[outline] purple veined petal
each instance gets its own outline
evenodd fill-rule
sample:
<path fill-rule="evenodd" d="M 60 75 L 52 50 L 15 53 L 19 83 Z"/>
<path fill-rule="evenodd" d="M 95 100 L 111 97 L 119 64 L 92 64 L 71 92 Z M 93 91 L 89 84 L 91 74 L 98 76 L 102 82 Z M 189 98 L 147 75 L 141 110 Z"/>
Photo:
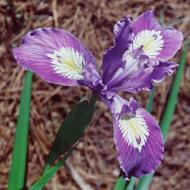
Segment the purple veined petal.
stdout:
<path fill-rule="evenodd" d="M 79 82 L 79 84 L 86 86 L 87 86 L 93 90 L 94 92 L 94 93 L 98 94 L 101 90 L 103 87 L 103 85 L 101 77 L 95 64 L 89 63 L 88 65 L 87 63 L 84 69 L 83 76 L 84 74 L 84 80 Z"/>
<path fill-rule="evenodd" d="M 149 11 L 147 11 L 143 13 L 135 19 L 132 23 L 133 32 L 136 34 L 139 32 L 143 31 L 144 30 L 161 30 L 162 28 L 160 24 L 158 23 L 156 19 L 153 11 L 151 10 Z"/>
<path fill-rule="evenodd" d="M 164 81 L 164 80 L 167 76 L 171 76 L 178 66 L 179 65 L 173 62 L 159 62 L 158 64 L 152 67 L 144 68 L 139 68 L 139 70 L 135 73 L 128 77 L 128 80 L 121 80 L 120 83 L 116 84 L 115 87 L 112 87 L 111 90 L 116 92 L 123 91 L 129 92 L 132 93 L 136 93 L 142 90 L 144 90 L 149 91 L 153 89 L 153 87 L 159 84 Z"/>
<path fill-rule="evenodd" d="M 117 68 L 111 77 L 106 82 L 106 90 L 109 91 L 114 92 L 116 93 L 121 91 L 134 92 L 141 90 L 141 88 L 137 89 L 137 86 L 142 84 L 144 80 L 146 83 L 148 78 L 148 77 L 151 73 L 153 70 L 153 68 L 145 68 L 145 65 L 149 59 L 147 59 L 147 56 L 141 55 L 141 51 L 140 49 L 137 51 L 132 52 L 134 53 L 127 52 L 127 56 L 125 56 L 125 60 L 122 56 L 122 60 L 118 58 L 118 62 L 119 60 L 121 62 L 121 66 Z M 151 84 L 151 80 L 150 78 L 150 82 Z"/>
<path fill-rule="evenodd" d="M 131 43 L 131 37 L 132 31 L 131 22 L 129 18 L 128 17 L 124 17 L 122 20 L 117 22 L 114 27 L 115 38 L 114 41 L 114 46 L 106 51 L 103 56 L 102 70 L 103 70 L 102 78 L 104 83 L 106 84 L 109 80 L 114 75 L 118 68 L 121 68 L 123 65 L 122 60 L 121 58 L 126 49 L 128 48 L 130 43 Z"/>
<path fill-rule="evenodd" d="M 170 76 L 173 74 L 178 66 L 178 64 L 174 62 L 164 62 L 160 61 L 158 65 L 154 68 L 153 73 L 152 71 L 150 78 L 151 76 L 152 81 L 154 84 L 158 84 L 162 82 L 163 82 L 163 81 L 166 77 L 167 75 Z"/>
<path fill-rule="evenodd" d="M 141 47 L 133 52 L 127 52 L 123 54 L 121 62 L 121 66 L 117 68 L 115 72 L 112 77 L 109 78 L 109 80 L 106 85 L 109 90 L 117 91 L 117 88 L 121 88 L 122 84 L 128 84 L 129 80 L 133 77 L 138 73 L 145 70 L 144 66 L 147 62 L 148 60 L 147 56 L 141 55 L 142 51 L 141 52 Z M 115 86 L 116 88 L 114 88 Z M 118 59 L 119 61 L 119 58 Z"/>
<path fill-rule="evenodd" d="M 117 46 L 117 44 L 122 51 L 124 48 L 124 50 L 128 49 L 130 42 L 131 44 L 132 36 L 131 37 L 132 30 L 131 21 L 129 17 L 127 16 L 125 17 L 124 17 L 114 25 L 114 29 L 115 39 L 114 37 L 115 46 Z"/>
<path fill-rule="evenodd" d="M 162 50 L 161 49 L 159 56 L 158 54 L 158 59 L 163 60 L 163 61 L 172 58 L 181 47 L 182 46 L 183 36 L 182 32 L 173 28 L 165 28 L 167 29 L 163 29 L 161 34 L 163 37 L 164 44 Z"/>
<path fill-rule="evenodd" d="M 159 125 L 153 116 L 148 113 L 145 109 L 141 108 L 138 104 L 133 98 L 129 102 L 125 101 L 124 105 L 125 109 L 122 108 L 120 114 L 113 114 L 114 126 L 114 138 L 116 145 L 118 153 L 118 158 L 120 165 L 121 169 L 125 172 L 126 177 L 134 176 L 136 177 L 140 177 L 147 174 L 154 172 L 156 168 L 161 162 L 163 156 L 164 148 L 164 144 Z M 119 97 L 115 96 L 116 100 Z M 124 102 L 124 101 L 119 100 L 120 102 Z"/>
<path fill-rule="evenodd" d="M 121 62 L 123 65 L 117 68 L 114 74 L 109 79 L 106 84 L 106 89 L 110 91 L 115 93 L 123 91 L 132 93 L 136 93 L 142 90 L 146 90 L 148 91 L 152 90 L 154 86 L 162 82 L 168 75 L 170 76 L 175 70 L 178 65 L 177 64 L 172 62 L 152 61 L 145 55 L 143 55 L 141 49 L 138 49 L 132 52 L 126 52 L 122 58 Z"/>
<path fill-rule="evenodd" d="M 181 32 L 173 28 L 166 28 L 161 26 L 157 21 L 154 15 L 153 11 L 148 11 L 137 17 L 137 19 L 136 20 L 132 22 L 132 25 L 134 37 L 133 41 L 130 47 L 129 46 L 130 51 L 131 51 L 142 46 L 145 55 L 149 56 L 150 59 L 160 61 L 166 61 L 174 56 L 178 50 L 179 50 L 182 44 L 183 36 Z"/>
<path fill-rule="evenodd" d="M 49 28 L 39 28 L 32 31 L 25 35 L 20 46 L 13 49 L 13 53 L 15 58 L 20 65 L 26 69 L 34 72 L 41 76 L 46 82 L 52 83 L 59 84 L 67 86 L 78 86 L 80 82 L 84 80 L 84 74 L 83 76 L 84 69 L 86 64 L 91 64 L 95 65 L 95 60 L 93 56 L 74 35 L 64 30 Z"/>
<path fill-rule="evenodd" d="M 155 84 L 162 82 L 167 75 L 171 75 L 174 71 L 177 66 L 177 64 L 166 61 L 172 57 L 181 46 L 182 40 L 182 33 L 174 29 L 164 28 L 156 21 L 153 11 L 148 11 L 140 15 L 135 21 L 131 22 L 126 16 L 123 20 L 117 22 L 114 28 L 115 38 L 115 45 L 104 54 L 103 59 L 103 73 L 102 78 L 105 89 L 116 93 L 122 91 L 130 92 L 135 93 L 141 90 L 146 90 L 150 91 Z M 174 40 L 174 39 L 176 39 L 176 44 Z"/>

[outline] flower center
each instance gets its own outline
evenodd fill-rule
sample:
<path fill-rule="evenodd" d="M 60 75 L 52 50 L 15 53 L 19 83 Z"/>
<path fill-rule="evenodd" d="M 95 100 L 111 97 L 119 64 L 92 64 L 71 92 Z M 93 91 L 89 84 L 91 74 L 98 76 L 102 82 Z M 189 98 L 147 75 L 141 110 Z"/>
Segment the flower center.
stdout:
<path fill-rule="evenodd" d="M 142 47 L 144 53 L 150 58 L 156 58 L 157 54 L 158 56 L 163 47 L 164 43 L 164 41 L 160 31 L 150 30 L 144 30 L 142 31 L 137 33 L 135 37 L 134 38 L 133 42 L 129 48 L 130 51 L 134 50 L 138 48 Z"/>
<path fill-rule="evenodd" d="M 51 57 L 51 62 L 52 66 L 56 73 L 64 76 L 70 79 L 79 80 L 83 79 L 83 75 L 82 74 L 84 63 L 85 63 L 84 60 L 83 56 L 78 52 L 72 48 L 66 48 L 64 47 L 58 50 L 54 50 L 54 52 L 52 53 L 48 53 L 47 55 L 50 59 Z"/>
<path fill-rule="evenodd" d="M 129 145 L 132 145 L 133 147 L 138 149 L 139 151 L 140 152 L 142 148 L 145 144 L 149 135 L 149 131 L 147 125 L 145 121 L 141 115 L 137 113 L 135 117 L 133 117 L 125 116 L 120 119 L 120 128 L 121 132 Z"/>

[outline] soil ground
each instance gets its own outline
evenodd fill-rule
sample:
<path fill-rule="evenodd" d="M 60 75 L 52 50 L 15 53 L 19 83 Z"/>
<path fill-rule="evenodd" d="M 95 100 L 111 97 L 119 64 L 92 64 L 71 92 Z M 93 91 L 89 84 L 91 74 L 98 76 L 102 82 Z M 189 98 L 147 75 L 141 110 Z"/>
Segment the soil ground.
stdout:
<path fill-rule="evenodd" d="M 46 27 L 51 26 L 65 29 L 71 32 L 81 39 L 87 47 L 91 49 L 97 58 L 97 63 L 101 65 L 101 57 L 104 50 L 112 45 L 114 23 L 126 15 L 130 15 L 134 18 L 144 11 L 150 9 L 154 10 L 158 18 L 164 18 L 165 25 L 171 25 L 182 30 L 185 38 L 189 35 L 190 27 L 190 0 L 129 0 L 54 0 L 50 1 L 46 0 L 0 0 L 0 190 L 5 190 L 7 186 L 7 180 L 11 159 L 12 148 L 15 132 L 15 125 L 18 112 L 19 98 L 21 90 L 24 71 L 15 62 L 12 56 L 11 48 L 17 45 L 21 37 L 30 30 L 39 27 Z M 91 123 L 91 127 L 85 132 L 76 150 L 69 159 L 65 167 L 61 169 L 47 185 L 44 189 L 51 190 L 79 190 L 81 181 L 74 177 L 74 173 L 81 176 L 85 183 L 84 185 L 90 185 L 93 190 L 111 190 L 120 172 L 116 156 L 115 147 L 113 141 L 111 116 L 109 111 L 103 103 L 98 103 L 98 108 Z M 81 88 L 70 88 L 48 84 L 35 75 L 33 85 L 30 136 L 28 159 L 27 186 L 31 184 L 37 179 L 41 172 L 43 167 L 44 161 L 58 128 L 60 123 L 78 100 L 82 96 L 86 94 L 88 90 Z M 155 177 L 150 189 L 153 190 L 190 190 L 190 54 L 188 58 L 182 82 L 177 106 L 170 130 L 163 162 L 156 172 Z M 165 83 L 157 88 L 156 93 L 156 98 L 154 104 L 153 115 L 159 120 L 171 81 L 168 77 Z M 143 106 L 145 105 L 148 93 L 142 93 L 137 95 Z M 174 59 L 178 63 L 181 53 L 179 52 Z"/>

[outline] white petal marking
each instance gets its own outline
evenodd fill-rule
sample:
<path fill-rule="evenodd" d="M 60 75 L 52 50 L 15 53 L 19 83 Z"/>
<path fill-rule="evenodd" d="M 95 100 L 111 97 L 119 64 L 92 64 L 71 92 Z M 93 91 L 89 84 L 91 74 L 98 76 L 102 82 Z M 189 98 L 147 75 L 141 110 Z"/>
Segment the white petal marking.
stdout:
<path fill-rule="evenodd" d="M 145 54 L 146 55 L 150 58 L 157 58 L 155 57 L 159 54 L 163 47 L 164 43 L 163 36 L 161 35 L 161 31 L 149 30 L 144 30 L 142 31 L 137 33 L 134 38 L 133 42 L 129 48 L 129 51 L 133 51 L 135 49 L 142 47 Z"/>
<path fill-rule="evenodd" d="M 146 143 L 149 135 L 149 130 L 147 125 L 143 117 L 137 112 L 135 117 L 131 117 L 125 116 L 120 119 L 119 124 L 120 129 L 123 136 L 129 145 L 131 145 L 135 148 L 137 148 L 140 153 L 142 148 Z"/>
<path fill-rule="evenodd" d="M 55 72 L 60 75 L 62 75 L 70 79 L 76 80 L 80 80 L 83 79 L 83 75 L 82 74 L 84 63 L 85 63 L 84 60 L 83 56 L 78 52 L 72 48 L 66 47 L 64 47 L 58 50 L 54 50 L 54 52 L 52 53 L 48 53 L 47 56 L 52 59 L 51 60 L 52 67 L 53 67 Z"/>

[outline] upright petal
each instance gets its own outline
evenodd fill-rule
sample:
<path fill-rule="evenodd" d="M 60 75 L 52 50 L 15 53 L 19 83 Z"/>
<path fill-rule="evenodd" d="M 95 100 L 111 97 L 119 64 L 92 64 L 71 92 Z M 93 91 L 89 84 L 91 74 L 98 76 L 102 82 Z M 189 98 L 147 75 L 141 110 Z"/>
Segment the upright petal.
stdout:
<path fill-rule="evenodd" d="M 114 124 L 114 137 L 118 154 L 118 158 L 120 166 L 125 173 L 126 177 L 134 176 L 136 177 L 140 177 L 147 174 L 154 172 L 156 168 L 161 162 L 163 156 L 164 146 L 163 139 L 160 130 L 160 128 L 156 120 L 144 109 L 140 107 L 136 101 L 132 99 L 128 102 L 122 99 L 121 97 L 116 96 L 112 100 L 113 105 L 111 109 L 112 109 Z M 117 109 L 114 109 L 114 102 L 117 102 Z M 121 109 L 118 109 L 118 102 L 120 105 Z M 115 110 L 119 111 L 121 112 L 116 113 Z"/>
<path fill-rule="evenodd" d="M 122 58 L 123 53 L 128 49 L 129 45 L 131 42 L 131 36 L 132 32 L 131 23 L 128 17 L 126 17 L 119 21 L 117 22 L 114 27 L 115 38 L 114 41 L 114 46 L 106 51 L 103 56 L 103 61 L 102 66 L 103 72 L 102 79 L 103 77 L 103 82 L 106 84 L 109 80 L 115 73 L 118 69 L 119 68 L 123 67 Z"/>
<path fill-rule="evenodd" d="M 14 56 L 18 63 L 26 69 L 30 70 L 36 73 L 41 76 L 45 80 L 51 83 L 60 84 L 68 86 L 75 86 L 79 85 L 79 82 L 85 80 L 83 75 L 84 69 L 87 64 L 95 64 L 95 60 L 91 53 L 85 48 L 77 38 L 70 33 L 66 31 L 58 29 L 48 28 L 38 28 L 33 31 L 29 32 L 23 39 L 20 47 L 12 49 Z"/>
<path fill-rule="evenodd" d="M 116 46 L 118 45 L 120 50 L 126 50 L 131 42 L 131 35 L 130 35 L 132 32 L 131 21 L 129 17 L 127 16 L 125 17 L 124 17 L 114 25 L 114 32 L 115 36 L 114 41 Z"/>

